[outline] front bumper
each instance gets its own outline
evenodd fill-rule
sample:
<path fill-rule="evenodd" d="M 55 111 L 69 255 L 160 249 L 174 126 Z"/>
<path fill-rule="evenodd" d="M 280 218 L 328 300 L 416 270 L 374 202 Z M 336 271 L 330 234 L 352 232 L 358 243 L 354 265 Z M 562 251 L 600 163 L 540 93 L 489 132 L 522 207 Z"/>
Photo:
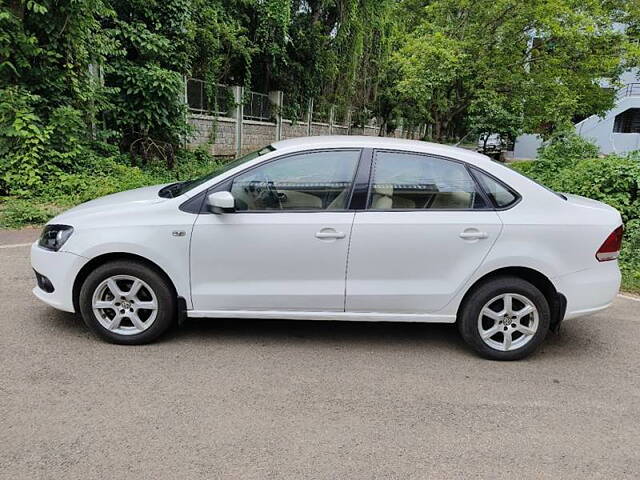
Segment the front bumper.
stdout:
<path fill-rule="evenodd" d="M 56 252 L 47 250 L 39 247 L 36 241 L 31 248 L 31 264 L 34 271 L 46 277 L 51 283 L 53 287 L 53 292 L 48 292 L 37 285 L 33 290 L 34 295 L 39 299 L 51 306 L 57 309 L 69 312 L 74 312 L 73 297 L 73 285 L 76 277 L 82 267 L 87 263 L 88 259 L 72 253 L 61 251 Z"/>
<path fill-rule="evenodd" d="M 621 275 L 617 261 L 603 262 L 592 268 L 576 272 L 553 279 L 556 289 L 566 297 L 567 303 L 565 319 L 569 319 L 596 313 L 608 307 L 613 301 L 619 291 L 621 280 Z"/>

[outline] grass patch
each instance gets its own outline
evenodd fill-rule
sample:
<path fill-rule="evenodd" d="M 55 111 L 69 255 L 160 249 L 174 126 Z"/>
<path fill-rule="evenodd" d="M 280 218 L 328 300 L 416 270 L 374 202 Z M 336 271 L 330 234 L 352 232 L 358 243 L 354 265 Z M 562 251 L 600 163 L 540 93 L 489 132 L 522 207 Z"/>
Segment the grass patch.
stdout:
<path fill-rule="evenodd" d="M 33 225 L 42 225 L 59 213 L 81 203 L 110 194 L 141 187 L 191 179 L 212 171 L 223 165 L 219 160 L 202 151 L 180 151 L 174 170 L 168 170 L 162 163 L 151 163 L 143 167 L 132 166 L 128 164 L 129 159 L 125 156 L 108 156 L 98 159 L 88 166 L 73 173 L 60 174 L 26 195 L 0 197 L 0 228 L 17 228 Z"/>

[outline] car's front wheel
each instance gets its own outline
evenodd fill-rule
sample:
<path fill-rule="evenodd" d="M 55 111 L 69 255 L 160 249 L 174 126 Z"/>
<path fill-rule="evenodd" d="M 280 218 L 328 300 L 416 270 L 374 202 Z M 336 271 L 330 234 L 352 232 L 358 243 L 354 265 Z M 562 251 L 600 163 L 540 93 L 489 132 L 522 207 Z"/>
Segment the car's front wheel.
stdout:
<path fill-rule="evenodd" d="M 84 321 L 93 332 L 109 342 L 121 344 L 139 344 L 148 343 L 156 339 L 170 327 L 176 317 L 176 305 L 175 296 L 170 286 L 160 273 L 142 263 L 120 260 L 101 265 L 88 275 L 81 288 L 79 296 L 79 306 Z"/>
<path fill-rule="evenodd" d="M 472 291 L 461 307 L 458 319 L 458 327 L 463 338 L 473 349 L 486 358 L 497 360 L 515 360 L 523 358 L 532 353 L 542 342 L 548 333 L 550 322 L 550 310 L 547 300 L 540 290 L 532 284 L 520 278 L 504 276 L 490 280 L 482 284 Z"/>

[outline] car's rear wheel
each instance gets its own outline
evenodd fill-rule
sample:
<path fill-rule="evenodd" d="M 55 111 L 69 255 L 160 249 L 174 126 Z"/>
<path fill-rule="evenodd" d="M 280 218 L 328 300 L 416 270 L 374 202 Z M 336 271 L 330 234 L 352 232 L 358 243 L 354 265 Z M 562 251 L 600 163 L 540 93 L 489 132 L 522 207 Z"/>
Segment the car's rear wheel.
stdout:
<path fill-rule="evenodd" d="M 550 310 L 547 300 L 540 290 L 532 284 L 520 278 L 514 277 L 498 277 L 481 284 L 470 293 L 462 306 L 458 319 L 458 327 L 465 341 L 477 352 L 486 358 L 497 360 L 515 360 L 523 358 L 532 353 L 537 348 L 547 335 L 550 323 Z"/>
<path fill-rule="evenodd" d="M 89 328 L 100 337 L 113 343 L 124 344 L 139 344 L 148 343 L 156 339 L 168 329 L 176 318 L 176 301 L 171 287 L 159 272 L 141 263 L 129 261 L 113 261 L 100 266 L 88 275 L 81 288 L 79 296 L 79 306 L 83 319 Z"/>

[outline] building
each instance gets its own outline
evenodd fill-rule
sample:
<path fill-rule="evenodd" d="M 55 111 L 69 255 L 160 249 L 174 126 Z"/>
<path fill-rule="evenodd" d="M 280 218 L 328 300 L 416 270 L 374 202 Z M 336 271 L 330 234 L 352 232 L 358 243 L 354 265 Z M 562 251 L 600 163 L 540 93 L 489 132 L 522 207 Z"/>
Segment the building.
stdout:
<path fill-rule="evenodd" d="M 621 81 L 625 85 L 617 92 L 616 105 L 603 116 L 593 115 L 579 122 L 575 126 L 576 132 L 581 136 L 595 143 L 603 154 L 617 153 L 622 154 L 640 149 L 640 92 L 639 71 L 631 70 L 622 75 Z M 517 159 L 536 159 L 538 149 L 542 144 L 541 138 L 536 135 L 527 134 L 519 136 L 515 143 L 513 157 Z"/>

